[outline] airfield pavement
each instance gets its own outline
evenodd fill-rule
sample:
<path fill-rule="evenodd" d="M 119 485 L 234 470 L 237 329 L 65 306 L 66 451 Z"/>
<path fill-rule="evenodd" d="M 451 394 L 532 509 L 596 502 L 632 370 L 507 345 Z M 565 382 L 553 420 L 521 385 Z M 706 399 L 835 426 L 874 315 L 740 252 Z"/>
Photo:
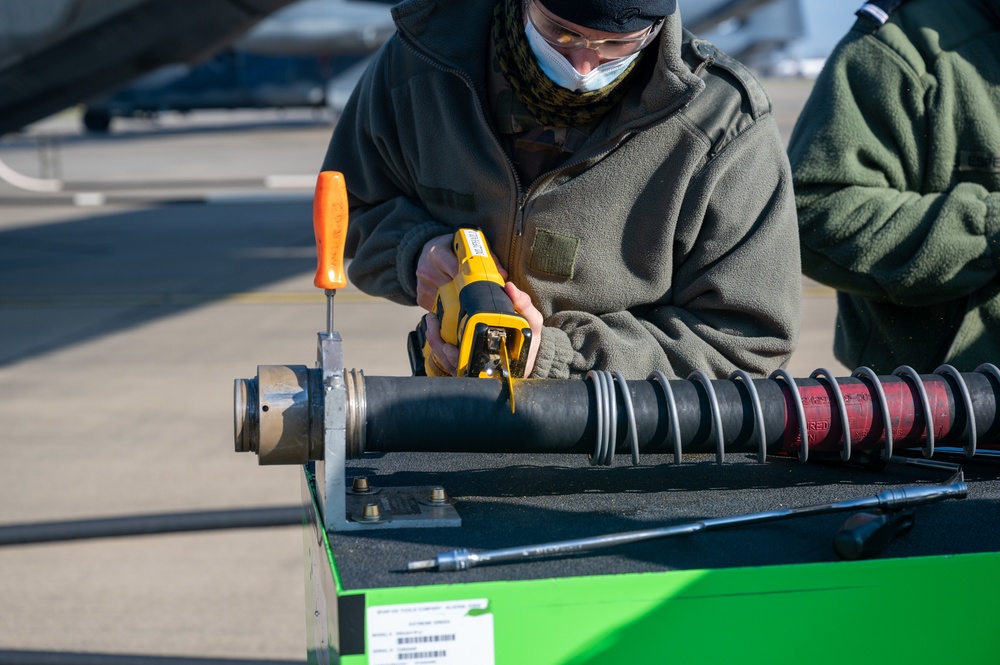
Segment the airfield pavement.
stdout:
<path fill-rule="evenodd" d="M 301 499 L 298 467 L 259 468 L 254 455 L 233 453 L 232 379 L 255 376 L 257 364 L 314 364 L 316 332 L 325 328 L 325 297 L 312 286 L 314 259 L 310 196 L 332 126 L 330 117 L 308 111 L 231 111 L 120 120 L 106 137 L 83 134 L 76 112 L 66 112 L 0 140 L 0 160 L 24 175 L 62 179 L 77 194 L 25 192 L 0 182 L 0 537 L 13 526 L 51 523 L 54 532 L 68 531 L 76 520 L 297 505 Z M 278 526 L 0 546 L 0 662 L 303 663 L 306 651 L 303 540 L 300 526 Z M 404 339 L 419 317 L 417 310 L 375 300 L 349 286 L 336 295 L 336 326 L 345 341 L 345 364 L 371 375 L 408 375 Z M 797 378 L 825 366 L 841 377 L 848 371 L 831 357 L 835 302 L 832 291 L 804 279 L 803 337 L 789 369 Z M 806 80 L 768 80 L 775 113 L 786 140 L 811 86 Z"/>

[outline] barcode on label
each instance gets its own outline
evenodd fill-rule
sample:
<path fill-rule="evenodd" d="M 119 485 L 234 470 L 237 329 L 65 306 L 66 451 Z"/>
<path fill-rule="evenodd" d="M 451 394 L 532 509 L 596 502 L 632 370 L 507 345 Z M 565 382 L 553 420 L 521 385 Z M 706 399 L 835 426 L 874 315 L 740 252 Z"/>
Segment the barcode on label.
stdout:
<path fill-rule="evenodd" d="M 369 607 L 366 611 L 369 665 L 495 665 L 493 618 L 489 598 L 477 598 L 417 603 L 409 603 Z M 455 240 L 465 242 L 466 237 L 455 234 Z"/>
<path fill-rule="evenodd" d="M 476 256 L 487 256 L 486 250 L 478 231 L 469 229 L 465 229 L 464 232 L 471 255 Z"/>
<path fill-rule="evenodd" d="M 406 644 L 428 643 L 452 641 L 456 640 L 454 634 L 449 634 L 447 635 L 435 635 L 406 637 L 401 637 L 397 638 L 397 643 L 401 645 Z"/>

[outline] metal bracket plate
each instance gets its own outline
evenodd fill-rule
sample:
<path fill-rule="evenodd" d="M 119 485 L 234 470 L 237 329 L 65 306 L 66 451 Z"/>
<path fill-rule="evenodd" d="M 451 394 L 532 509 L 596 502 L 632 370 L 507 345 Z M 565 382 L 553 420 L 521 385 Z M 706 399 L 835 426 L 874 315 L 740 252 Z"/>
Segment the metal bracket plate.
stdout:
<path fill-rule="evenodd" d="M 324 445 L 324 460 L 316 462 L 317 489 L 322 500 L 323 520 L 326 530 L 335 532 L 408 527 L 461 527 L 461 519 L 451 501 L 432 501 L 433 487 L 419 487 L 373 488 L 366 492 L 356 492 L 348 488 L 346 481 L 347 435 L 347 387 L 345 382 L 341 336 L 336 332 L 318 334 L 317 364 L 320 370 L 323 395 L 323 414 L 322 433 Z"/>
<path fill-rule="evenodd" d="M 442 527 L 461 526 L 461 519 L 452 501 L 432 501 L 432 487 L 410 486 L 412 487 L 399 487 L 373 488 L 366 492 L 355 492 L 349 489 L 346 498 L 347 519 L 363 528 Z M 372 517 L 373 511 L 372 506 L 377 507 L 377 517 Z"/>

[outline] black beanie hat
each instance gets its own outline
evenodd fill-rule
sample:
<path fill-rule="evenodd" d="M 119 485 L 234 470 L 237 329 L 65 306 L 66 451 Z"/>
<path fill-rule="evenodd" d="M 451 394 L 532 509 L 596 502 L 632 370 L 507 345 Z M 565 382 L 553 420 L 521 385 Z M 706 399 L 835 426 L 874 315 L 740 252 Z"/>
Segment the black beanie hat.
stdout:
<path fill-rule="evenodd" d="M 553 14 L 570 22 L 587 28 L 604 32 L 625 33 L 636 32 L 647 28 L 660 19 L 674 12 L 676 8 L 676 0 L 536 0 Z"/>

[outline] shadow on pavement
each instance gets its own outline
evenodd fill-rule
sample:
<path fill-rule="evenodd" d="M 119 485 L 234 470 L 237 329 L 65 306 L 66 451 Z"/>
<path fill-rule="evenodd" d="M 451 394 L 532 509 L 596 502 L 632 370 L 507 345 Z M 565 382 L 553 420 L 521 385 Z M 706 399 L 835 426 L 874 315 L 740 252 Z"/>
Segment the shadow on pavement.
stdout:
<path fill-rule="evenodd" d="M 95 211 L 94 216 L 0 231 L 0 366 L 79 343 L 207 303 L 249 293 L 273 283 L 314 270 L 315 254 L 310 202 L 304 201 L 165 205 L 123 212 Z"/>

